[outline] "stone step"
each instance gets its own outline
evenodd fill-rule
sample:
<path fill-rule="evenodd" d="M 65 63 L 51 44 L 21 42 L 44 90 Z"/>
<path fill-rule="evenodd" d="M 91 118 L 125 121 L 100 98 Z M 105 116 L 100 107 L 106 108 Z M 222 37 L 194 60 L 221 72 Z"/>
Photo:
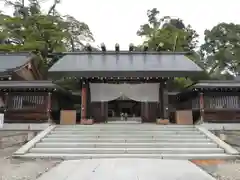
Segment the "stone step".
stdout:
<path fill-rule="evenodd" d="M 55 128 L 55 131 L 85 131 L 89 132 L 94 131 L 124 131 L 124 132 L 128 131 L 132 132 L 130 131 L 151 131 L 149 132 L 156 131 L 197 131 L 197 129 L 195 128 L 131 128 L 124 127 L 120 128 Z"/>
<path fill-rule="evenodd" d="M 160 135 L 167 134 L 165 135 L 172 134 L 186 134 L 190 135 L 195 134 L 202 134 L 200 133 L 202 132 L 194 130 L 196 131 L 54 131 L 50 133 L 53 134 L 62 134 L 62 135 L 81 134 L 101 135 L 134 135 Z"/>
<path fill-rule="evenodd" d="M 177 131 L 190 131 L 197 130 L 197 129 L 193 127 L 185 128 L 179 128 L 175 127 L 169 128 L 147 128 L 131 127 L 133 128 L 125 127 L 118 127 L 100 128 L 102 127 L 98 128 L 94 127 L 93 128 L 87 127 L 76 128 L 58 127 L 60 128 L 55 128 L 55 131 L 118 131 L 116 130 L 125 131 L 170 131 L 168 130 Z"/>
<path fill-rule="evenodd" d="M 133 120 L 131 121 L 109 121 L 106 123 L 111 124 L 141 124 L 141 121 L 135 120 L 136 121 Z"/>
<path fill-rule="evenodd" d="M 50 142 L 39 142 L 41 143 L 37 143 L 35 147 L 38 148 L 170 148 L 168 147 L 175 148 L 216 148 L 218 147 L 217 144 L 213 143 L 206 142 L 202 143 L 194 143 L 196 142 L 188 143 L 143 143 L 82 143 L 76 142 L 78 143 L 74 143 Z"/>
<path fill-rule="evenodd" d="M 30 159 L 39 158 L 43 158 L 50 159 L 48 158 L 55 159 L 61 159 L 68 160 L 75 159 L 73 160 L 80 159 L 89 159 L 108 158 L 138 158 L 165 159 L 170 159 L 189 160 L 206 160 L 211 159 L 209 160 L 218 159 L 235 159 L 236 157 L 231 155 L 223 154 L 53 154 L 33 153 L 26 153 L 28 154 L 20 155 L 14 155 L 13 157 Z"/>
<path fill-rule="evenodd" d="M 188 137 L 195 138 L 202 138 L 207 137 L 203 134 L 190 134 L 192 135 L 184 134 L 168 134 L 170 135 L 165 134 L 159 135 L 160 134 L 152 135 L 132 135 L 120 134 L 113 136 L 115 135 L 109 135 L 105 134 L 101 135 L 83 134 L 71 134 L 67 135 L 63 134 L 50 134 L 46 137 L 57 138 L 75 138 L 80 139 L 91 138 L 106 139 L 113 138 L 124 139 L 128 138 L 143 139 L 163 138 L 190 138 Z"/>
<path fill-rule="evenodd" d="M 28 152 L 32 153 L 36 153 L 61 154 L 72 154 L 70 153 L 77 154 L 123 154 L 127 153 L 128 154 L 159 154 L 163 153 L 170 154 L 188 154 L 186 153 L 195 154 L 193 153 L 200 154 L 215 154 L 224 153 L 224 150 L 220 148 L 33 148 Z"/>
<path fill-rule="evenodd" d="M 110 128 L 114 127 L 116 128 L 123 127 L 132 128 L 136 128 L 136 126 L 135 124 L 131 125 L 131 124 L 100 124 L 96 124 L 92 125 L 57 125 L 57 128 Z M 150 123 L 149 124 L 145 123 L 143 123 L 138 125 L 137 126 L 139 128 L 177 128 L 195 128 L 195 125 L 180 125 L 176 124 L 164 125 L 158 125 Z"/>
<path fill-rule="evenodd" d="M 149 127 L 147 126 L 141 127 L 141 125 L 130 126 L 130 125 L 125 126 L 121 126 L 109 127 L 110 126 L 103 127 L 89 126 L 85 125 L 87 126 L 73 127 L 64 127 L 66 126 L 59 127 L 55 127 L 55 129 L 60 130 L 107 130 L 111 131 L 112 130 L 124 130 L 122 131 L 129 130 L 141 130 L 145 131 L 147 130 L 151 131 L 164 130 L 192 130 L 196 129 L 197 131 L 197 128 L 192 126 L 190 127 L 182 127 L 184 128 L 176 127 L 169 127 L 161 126 Z"/>
<path fill-rule="evenodd" d="M 113 135 L 101 134 L 97 135 L 91 134 L 67 134 L 69 135 L 61 134 L 50 134 L 46 137 L 53 138 L 64 138 L 81 139 L 95 138 L 98 139 L 110 139 L 108 138 L 115 139 L 129 139 L 127 138 L 136 139 L 151 139 L 168 138 L 189 138 L 208 138 L 203 134 L 190 134 L 192 135 L 184 134 L 172 134 L 166 135 L 168 134 L 164 134 L 158 135 L 160 134 L 153 135 L 155 134 L 149 135 L 131 135 L 123 134 Z"/>
<path fill-rule="evenodd" d="M 116 138 L 109 137 L 108 139 L 89 138 L 82 139 L 78 138 L 68 138 L 70 137 L 64 138 L 52 138 L 48 137 L 41 140 L 43 142 L 60 142 L 65 143 L 70 142 L 74 143 L 81 142 L 85 142 L 94 143 L 101 142 L 110 143 L 108 142 L 117 143 L 126 143 L 124 142 L 133 143 L 149 143 L 160 142 L 164 143 L 169 142 L 173 142 L 178 143 L 187 142 L 191 143 L 192 142 L 212 142 L 211 140 L 204 137 L 200 138 L 194 138 L 190 137 L 186 138 L 183 139 L 182 137 L 166 138 L 160 137 L 162 138 L 158 138 L 138 139 L 129 137 L 129 138 L 124 139 L 116 137 Z"/>
<path fill-rule="evenodd" d="M 72 159 L 95 158 L 148 158 L 171 159 L 231 159 L 233 156 L 226 154 L 224 149 L 220 148 L 220 143 L 216 143 L 206 133 L 199 130 L 193 126 L 185 125 L 166 125 L 140 124 L 97 124 L 90 126 L 76 125 L 58 126 L 46 136 L 43 139 L 39 140 L 23 153 L 16 152 L 15 157 L 34 158 L 49 158 Z"/>

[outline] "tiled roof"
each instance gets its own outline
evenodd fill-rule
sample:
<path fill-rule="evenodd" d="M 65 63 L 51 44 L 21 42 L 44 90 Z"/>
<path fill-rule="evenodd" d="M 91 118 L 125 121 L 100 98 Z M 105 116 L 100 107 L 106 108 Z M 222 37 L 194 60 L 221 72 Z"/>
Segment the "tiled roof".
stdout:
<path fill-rule="evenodd" d="M 101 76 L 109 77 L 110 76 L 174 76 L 187 76 L 193 73 L 202 72 L 202 69 L 182 53 L 165 53 L 153 52 L 155 53 L 147 52 L 94 52 L 90 53 L 86 52 L 84 53 L 71 53 L 67 54 L 60 59 L 49 69 L 49 74 L 59 73 L 80 76 L 84 77 Z"/>
<path fill-rule="evenodd" d="M 223 81 L 219 80 L 219 81 L 214 80 L 210 81 L 212 80 L 208 81 L 201 81 L 191 87 L 194 88 L 220 88 L 218 87 L 225 88 L 234 88 L 239 87 L 240 89 L 240 81 L 238 80 L 239 81 L 233 80 L 229 80 Z"/>

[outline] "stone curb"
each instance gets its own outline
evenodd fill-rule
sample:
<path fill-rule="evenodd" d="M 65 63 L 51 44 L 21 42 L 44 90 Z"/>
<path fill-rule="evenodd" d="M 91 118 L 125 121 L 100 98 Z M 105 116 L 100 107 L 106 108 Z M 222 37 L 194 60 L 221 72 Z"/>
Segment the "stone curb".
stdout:
<path fill-rule="evenodd" d="M 205 128 L 204 127 L 196 126 L 196 127 L 199 131 L 203 133 L 209 138 L 216 143 L 222 148 L 226 151 L 227 154 L 234 155 L 239 155 L 240 153 L 235 149 L 231 146 L 226 143 L 213 134 Z"/>
<path fill-rule="evenodd" d="M 30 149 L 35 146 L 36 142 L 37 143 L 47 135 L 54 129 L 55 129 L 56 126 L 54 125 L 52 125 L 50 126 L 43 131 L 41 132 L 35 137 L 30 141 L 24 145 L 14 153 L 14 157 L 16 155 L 22 155 L 28 152 L 29 150 Z"/>

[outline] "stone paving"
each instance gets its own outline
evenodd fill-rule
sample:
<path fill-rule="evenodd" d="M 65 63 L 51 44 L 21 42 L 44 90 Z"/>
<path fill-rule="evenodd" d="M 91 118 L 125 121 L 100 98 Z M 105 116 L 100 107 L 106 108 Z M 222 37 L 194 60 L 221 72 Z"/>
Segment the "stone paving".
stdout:
<path fill-rule="evenodd" d="M 214 180 L 214 178 L 192 163 L 186 160 L 170 160 L 148 159 L 93 159 L 89 160 L 75 160 L 65 161 L 60 164 L 41 176 L 37 180 L 96 180 L 159 180 L 161 179 L 166 180 Z"/>
<path fill-rule="evenodd" d="M 28 160 L 12 159 L 10 158 L 11 154 L 19 148 L 19 146 L 15 146 L 17 147 L 13 147 L 0 150 L 0 180 L 34 180 L 42 174 L 47 171 L 54 167 L 60 163 L 59 161 L 45 160 Z M 240 180 L 240 160 L 235 160 L 237 161 L 232 161 L 216 164 L 211 164 L 199 165 L 202 169 L 214 176 L 218 180 Z M 159 169 L 163 169 L 161 164 L 159 168 Z M 114 166 L 113 163 L 109 163 L 110 165 Z M 78 166 L 76 171 L 80 171 L 79 170 Z M 111 172 L 111 169 L 110 169 L 107 173 Z M 169 170 L 165 170 L 165 172 L 169 172 Z M 149 165 L 150 168 L 153 165 Z M 41 177 L 42 179 L 45 175 Z M 171 169 L 171 173 L 173 173 L 172 171 Z M 51 178 L 51 180 L 55 180 L 53 179 Z M 182 179 L 178 179 L 176 180 L 180 180 Z M 169 168 L 172 169 L 172 167 Z M 79 177 L 78 180 L 80 180 Z"/>

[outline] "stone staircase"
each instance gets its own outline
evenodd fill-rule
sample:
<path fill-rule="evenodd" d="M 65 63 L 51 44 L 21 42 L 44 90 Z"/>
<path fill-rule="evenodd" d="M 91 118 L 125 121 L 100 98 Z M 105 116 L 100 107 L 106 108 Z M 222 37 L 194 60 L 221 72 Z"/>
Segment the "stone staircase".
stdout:
<path fill-rule="evenodd" d="M 123 120 L 122 121 L 120 117 L 111 117 L 107 119 L 107 123 L 110 124 L 131 124 L 133 123 L 138 124 L 142 123 L 142 121 L 141 117 L 128 117 L 127 121 Z"/>
<path fill-rule="evenodd" d="M 30 158 L 56 158 L 71 159 L 94 158 L 149 158 L 172 159 L 223 159 L 233 157 L 230 155 L 226 154 L 224 149 L 220 148 L 219 145 L 214 142 L 210 139 L 202 132 L 193 126 L 169 125 L 164 126 L 151 124 L 101 124 L 97 125 L 85 126 L 81 125 L 57 126 L 47 135 L 38 142 L 24 154 L 20 155 L 15 154 L 15 156 Z"/>

